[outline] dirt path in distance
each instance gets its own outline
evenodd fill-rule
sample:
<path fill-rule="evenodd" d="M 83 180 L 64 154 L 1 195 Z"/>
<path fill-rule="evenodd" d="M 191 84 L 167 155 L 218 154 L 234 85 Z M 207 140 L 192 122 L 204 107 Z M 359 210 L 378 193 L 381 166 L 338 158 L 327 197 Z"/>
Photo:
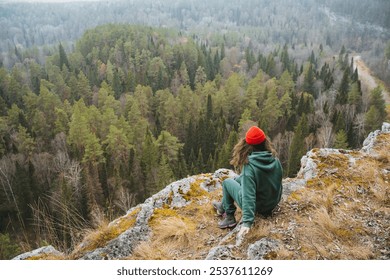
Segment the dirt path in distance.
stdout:
<path fill-rule="evenodd" d="M 354 65 L 354 70 L 357 66 L 359 78 L 360 82 L 361 80 L 362 91 L 365 92 L 369 92 L 373 89 L 377 87 L 378 85 L 382 86 L 383 92 L 383 97 L 386 103 L 386 104 L 390 104 L 390 93 L 379 79 L 375 77 L 371 71 L 364 62 L 361 57 L 362 56 L 355 56 L 353 57 Z"/>

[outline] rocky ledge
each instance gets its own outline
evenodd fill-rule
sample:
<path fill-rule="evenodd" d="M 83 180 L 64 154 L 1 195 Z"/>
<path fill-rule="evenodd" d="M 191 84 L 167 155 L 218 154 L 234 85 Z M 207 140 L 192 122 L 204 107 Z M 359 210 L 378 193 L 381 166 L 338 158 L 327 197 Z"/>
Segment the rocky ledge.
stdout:
<path fill-rule="evenodd" d="M 238 176 L 232 170 L 221 169 L 212 174 L 203 174 L 189 177 L 170 184 L 165 188 L 142 203 L 131 209 L 123 216 L 113 221 L 105 227 L 87 235 L 81 243 L 69 254 L 61 253 L 51 246 L 43 247 L 16 257 L 13 259 L 86 259 L 90 260 L 111 259 L 390 259 L 389 223 L 390 219 L 390 190 L 389 186 L 390 174 L 390 124 L 384 123 L 381 130 L 370 133 L 360 150 L 312 149 L 301 159 L 301 168 L 296 178 L 286 178 L 283 183 L 284 188 L 282 201 L 271 217 L 256 217 L 255 223 L 249 234 L 242 241 L 236 238 L 241 225 L 231 230 L 219 230 L 216 225 L 218 221 L 210 202 L 222 197 L 221 183 L 224 179 Z M 236 219 L 241 215 L 238 211 Z"/>

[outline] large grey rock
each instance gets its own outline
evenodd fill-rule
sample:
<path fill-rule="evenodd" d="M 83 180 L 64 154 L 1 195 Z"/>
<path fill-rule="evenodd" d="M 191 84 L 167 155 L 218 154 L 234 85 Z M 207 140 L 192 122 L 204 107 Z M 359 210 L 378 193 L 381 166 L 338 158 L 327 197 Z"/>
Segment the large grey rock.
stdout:
<path fill-rule="evenodd" d="M 229 260 L 234 259 L 232 252 L 232 249 L 235 247 L 232 245 L 221 245 L 216 247 L 215 247 L 210 250 L 206 258 L 206 260 Z"/>
<path fill-rule="evenodd" d="M 297 175 L 297 178 L 302 178 L 306 181 L 315 177 L 316 177 L 317 173 L 317 165 L 313 159 L 314 153 L 312 149 L 311 151 L 307 152 L 307 154 L 301 158 L 301 167 Z"/>
<path fill-rule="evenodd" d="M 390 133 L 390 124 L 388 123 L 384 123 L 382 124 L 382 128 L 381 130 L 377 130 L 373 132 L 370 133 L 364 141 L 363 144 L 363 148 L 362 146 L 361 151 L 366 153 L 373 154 L 373 149 L 374 149 L 377 137 L 379 135 L 383 133 Z"/>
<path fill-rule="evenodd" d="M 187 194 L 191 188 L 191 184 L 198 180 L 202 181 L 200 187 L 207 191 L 211 191 L 221 187 L 221 178 L 232 177 L 238 176 L 233 171 L 225 169 L 219 169 L 213 174 L 202 174 L 182 179 L 172 183 L 148 199 L 142 204 L 130 209 L 127 214 L 133 212 L 136 207 L 142 207 L 136 218 L 135 226 L 127 230 L 116 238 L 108 242 L 105 247 L 95 249 L 95 250 L 88 252 L 81 257 L 81 259 L 91 260 L 114 259 L 120 259 L 131 255 L 134 249 L 140 242 L 149 240 L 151 233 L 149 226 L 149 221 L 153 214 L 155 209 L 163 207 L 180 208 L 186 206 L 189 202 L 182 196 Z M 87 244 L 81 244 L 80 247 L 87 246 Z M 115 223 L 115 220 L 109 224 L 111 225 Z"/>
<path fill-rule="evenodd" d="M 283 201 L 287 199 L 290 194 L 296 191 L 305 187 L 307 180 L 303 179 L 289 178 L 285 178 L 287 179 L 284 179 L 282 184 L 283 186 L 282 199 Z"/>
<path fill-rule="evenodd" d="M 101 260 L 106 259 L 110 260 L 115 259 L 121 259 L 131 255 L 134 249 L 140 242 L 145 241 L 149 239 L 150 232 L 149 227 L 145 226 L 136 226 L 121 234 L 120 236 L 112 240 L 103 248 L 99 248 L 84 255 L 81 259 L 88 260 Z"/>
<path fill-rule="evenodd" d="M 390 133 L 390 123 L 388 123 L 384 122 L 382 125 L 382 130 L 381 128 L 382 132 L 386 133 Z"/>
<path fill-rule="evenodd" d="M 23 260 L 27 259 L 41 255 L 61 256 L 63 256 L 63 253 L 60 252 L 53 247 L 54 246 L 49 245 L 49 246 L 42 247 L 34 250 L 33 251 L 24 253 L 17 256 L 12 259 L 15 260 Z"/>
<path fill-rule="evenodd" d="M 265 256 L 273 252 L 277 251 L 280 247 L 281 246 L 279 241 L 273 239 L 267 238 L 263 238 L 249 246 L 247 251 L 248 259 L 255 260 L 263 260 Z"/>

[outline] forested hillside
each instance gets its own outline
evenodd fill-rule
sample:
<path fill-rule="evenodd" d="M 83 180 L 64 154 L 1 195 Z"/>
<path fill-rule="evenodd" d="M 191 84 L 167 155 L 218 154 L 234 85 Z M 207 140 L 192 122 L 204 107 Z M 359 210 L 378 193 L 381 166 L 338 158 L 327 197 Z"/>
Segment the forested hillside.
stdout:
<path fill-rule="evenodd" d="M 376 52 L 377 67 L 385 67 L 384 51 L 386 32 L 378 31 L 363 32 L 358 28 L 348 35 L 338 24 L 332 28 L 323 24 L 332 15 L 311 6 L 313 1 L 286 1 L 259 1 L 264 5 L 242 6 L 228 0 L 221 10 L 221 1 L 178 2 L 174 5 L 145 1 L 145 10 L 121 10 L 123 2 L 56 4 L 0 4 L 2 27 L 0 31 L 2 49 L 8 49 L 3 55 L 0 70 L 0 218 L 0 259 L 12 257 L 21 245 L 25 251 L 47 241 L 64 251 L 71 250 L 81 240 L 86 229 L 96 228 L 104 219 L 111 220 L 152 195 L 174 180 L 224 167 L 228 168 L 232 149 L 247 126 L 256 124 L 263 128 L 274 144 L 284 168 L 285 176 L 296 176 L 302 155 L 314 147 L 357 148 L 370 131 L 378 129 L 387 116 L 381 87 L 363 93 L 358 73 L 353 67 L 352 52 L 357 50 L 370 55 Z M 76 12 L 82 13 L 83 4 L 105 8 L 118 20 L 132 18 L 149 25 L 107 24 L 84 31 L 89 25 L 82 22 L 94 19 L 100 24 L 100 16 L 92 13 L 73 21 Z M 52 18 L 64 24 L 54 31 L 41 29 L 40 24 L 28 24 L 35 20 L 43 22 Z M 308 18 L 297 16 L 310 7 Z M 50 14 L 35 17 L 35 10 Z M 357 37 L 362 34 L 358 45 L 352 46 Z M 27 5 L 38 5 L 27 13 Z M 11 27 L 16 16 L 19 27 Z M 138 1 L 126 1 L 131 8 Z M 287 10 L 296 11 L 286 18 Z M 71 36 L 60 37 L 64 30 Z M 49 13 L 46 5 L 54 5 Z M 59 37 L 49 40 L 52 33 Z M 273 2 L 284 5 L 285 9 Z"/>
<path fill-rule="evenodd" d="M 300 157 L 313 147 L 355 148 L 360 145 L 367 132 L 378 128 L 387 115 L 380 87 L 366 96 L 361 93 L 357 72 L 351 69 L 351 60 L 344 48 L 337 59 L 329 58 L 322 48 L 314 49 L 305 62 L 299 65 L 290 57 L 291 49 L 286 45 L 268 54 L 256 53 L 248 46 L 242 55 L 235 47 L 229 48 L 223 45 L 208 45 L 199 40 L 182 36 L 173 30 L 123 25 L 105 25 L 89 31 L 78 41 L 74 52 L 66 53 L 60 44 L 57 53 L 47 58 L 46 65 L 40 65 L 33 59 L 26 60 L 9 71 L 0 69 L 1 117 L 1 201 L 2 231 L 11 227 L 31 234 L 28 228 L 34 226 L 40 240 L 60 240 L 61 246 L 71 248 L 78 236 L 78 230 L 91 226 L 104 216 L 112 217 L 127 210 L 132 205 L 142 201 L 175 179 L 228 166 L 232 148 L 244 127 L 252 123 L 260 125 L 273 141 L 284 166 L 286 176 L 294 176 L 300 165 Z"/>
<path fill-rule="evenodd" d="M 286 44 L 290 46 L 302 44 L 319 46 L 321 44 L 336 53 L 344 46 L 348 49 L 362 54 L 363 58 L 381 79 L 390 82 L 390 69 L 384 55 L 386 46 L 390 47 L 389 2 L 384 0 L 361 0 L 357 2 L 353 0 L 276 0 L 272 1 L 264 0 L 190 0 L 174 0 L 166 1 L 144 0 L 112 0 L 108 1 L 57 3 L 17 3 L 6 1 L 0 4 L 0 49 L 5 67 L 11 68 L 15 63 L 33 55 L 39 55 L 41 62 L 53 50 L 47 46 L 63 42 L 66 49 L 71 50 L 74 42 L 88 29 L 107 23 L 125 23 L 138 24 L 156 27 L 166 27 L 179 29 L 188 36 L 196 35 L 206 41 L 217 40 L 229 47 L 249 41 L 256 50 L 268 53 L 276 47 Z"/>

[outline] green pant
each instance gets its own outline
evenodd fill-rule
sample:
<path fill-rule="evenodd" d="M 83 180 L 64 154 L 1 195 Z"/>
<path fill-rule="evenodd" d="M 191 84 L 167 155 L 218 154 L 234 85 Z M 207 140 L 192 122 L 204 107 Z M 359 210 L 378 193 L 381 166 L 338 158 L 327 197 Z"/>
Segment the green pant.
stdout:
<path fill-rule="evenodd" d="M 236 209 L 234 202 L 236 202 L 238 206 L 242 209 L 242 188 L 240 184 L 236 181 L 233 179 L 227 179 L 222 182 L 223 191 L 223 196 L 222 201 L 224 209 L 226 213 L 226 214 L 231 215 L 235 213 Z"/>

